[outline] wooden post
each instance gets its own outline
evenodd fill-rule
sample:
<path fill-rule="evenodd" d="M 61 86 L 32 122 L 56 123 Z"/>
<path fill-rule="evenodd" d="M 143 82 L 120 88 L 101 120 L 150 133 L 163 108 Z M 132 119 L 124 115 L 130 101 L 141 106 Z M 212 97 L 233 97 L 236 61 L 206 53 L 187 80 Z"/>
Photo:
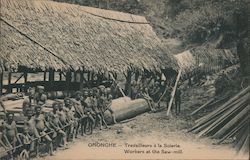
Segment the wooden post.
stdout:
<path fill-rule="evenodd" d="M 180 69 L 178 74 L 176 80 L 173 90 L 171 94 L 171 98 L 169 103 L 167 112 L 167 116 L 169 116 L 172 104 L 175 94 L 178 83 L 179 80 L 181 76 L 181 71 L 182 73 L 181 69 Z"/>
<path fill-rule="evenodd" d="M 131 97 L 131 83 L 132 71 L 127 71 L 126 82 L 125 88 L 125 92 L 127 96 Z"/>
<path fill-rule="evenodd" d="M 26 84 L 27 86 L 27 80 L 28 74 L 25 70 L 24 75 L 24 82 L 25 86 L 24 91 L 26 93 L 28 88 L 27 88 Z"/>
<path fill-rule="evenodd" d="M 55 73 L 54 70 L 49 70 L 49 81 L 52 82 L 54 81 L 55 75 L 54 77 Z"/>
<path fill-rule="evenodd" d="M 67 71 L 66 74 L 66 87 L 67 93 L 69 96 L 69 89 L 71 81 L 71 71 Z"/>
<path fill-rule="evenodd" d="M 0 75 L 0 97 L 2 95 L 3 81 L 3 72 L 1 72 Z"/>
<path fill-rule="evenodd" d="M 82 93 L 83 91 L 83 82 L 84 76 L 83 78 L 84 74 L 83 76 L 83 71 L 80 71 L 80 85 L 79 89 Z"/>
<path fill-rule="evenodd" d="M 47 73 L 48 72 L 44 71 L 44 81 L 46 81 L 46 77 Z"/>
<path fill-rule="evenodd" d="M 11 72 L 9 72 L 8 75 L 8 93 L 11 93 L 12 92 L 11 81 Z"/>
<path fill-rule="evenodd" d="M 49 70 L 49 88 L 52 88 L 53 86 L 55 75 L 55 74 L 54 70 L 50 69 L 52 70 Z"/>
<path fill-rule="evenodd" d="M 62 72 L 60 70 L 59 75 L 59 81 L 62 81 Z"/>
<path fill-rule="evenodd" d="M 74 74 L 74 82 L 77 82 L 77 73 L 79 73 L 75 71 Z"/>

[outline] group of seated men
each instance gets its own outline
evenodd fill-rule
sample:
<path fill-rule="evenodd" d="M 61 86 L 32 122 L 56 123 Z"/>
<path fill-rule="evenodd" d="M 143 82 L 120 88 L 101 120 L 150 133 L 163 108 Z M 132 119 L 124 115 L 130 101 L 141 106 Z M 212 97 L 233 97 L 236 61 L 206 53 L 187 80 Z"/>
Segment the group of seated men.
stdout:
<path fill-rule="evenodd" d="M 114 123 L 116 123 L 115 117 L 111 108 L 112 98 L 110 88 L 106 88 L 102 85 L 89 89 L 85 89 L 83 92 L 77 91 L 73 98 L 66 97 L 63 101 L 55 100 L 52 105 L 52 112 L 46 112 L 45 109 L 47 105 L 47 97 L 44 91 L 44 86 L 38 86 L 35 91 L 33 88 L 28 91 L 29 96 L 23 102 L 23 114 L 25 118 L 24 124 L 22 128 L 22 132 L 18 132 L 17 126 L 14 120 L 14 114 L 6 112 L 6 119 L 2 122 L 0 136 L 0 143 L 8 152 L 11 157 L 17 152 L 29 158 L 31 151 L 35 151 L 35 156 L 39 155 L 42 142 L 48 146 L 48 152 L 51 156 L 58 147 L 66 149 L 68 146 L 68 142 L 73 141 L 77 138 L 79 131 L 83 137 L 86 130 L 86 120 L 92 122 L 91 128 L 100 126 L 100 130 L 104 127 L 108 128 L 107 124 L 104 118 L 104 113 L 107 109 L 111 113 Z M 19 152 L 21 147 L 21 153 Z"/>

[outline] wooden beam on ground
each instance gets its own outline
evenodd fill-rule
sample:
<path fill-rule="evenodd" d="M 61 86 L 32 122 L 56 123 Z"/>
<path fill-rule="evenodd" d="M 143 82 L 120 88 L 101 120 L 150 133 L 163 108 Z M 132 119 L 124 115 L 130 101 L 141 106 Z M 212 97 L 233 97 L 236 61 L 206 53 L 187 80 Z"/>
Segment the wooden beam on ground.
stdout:
<path fill-rule="evenodd" d="M 241 121 L 243 118 L 244 120 L 245 115 L 246 117 L 248 113 L 248 109 L 249 110 L 247 106 L 241 111 L 241 112 L 234 117 L 228 122 L 219 130 L 213 135 L 216 137 L 220 137 L 224 135 L 230 131 L 231 129 L 232 131 L 232 126 L 237 123 Z"/>
<path fill-rule="evenodd" d="M 215 144 L 220 144 L 226 139 L 233 136 L 234 135 L 243 127 L 248 125 L 247 123 L 248 117 L 245 117 L 240 123 L 235 126 L 232 130 L 221 137 L 218 137 L 216 134 L 211 137 L 214 138 L 220 139 L 220 141 Z"/>
<path fill-rule="evenodd" d="M 241 99 L 239 99 L 230 104 L 226 106 L 223 105 L 221 106 L 224 106 L 224 109 L 220 111 L 215 112 L 214 114 L 209 116 L 210 117 L 206 117 L 206 119 L 202 119 L 199 121 L 194 122 L 197 124 L 188 131 L 194 131 L 196 130 L 200 131 L 201 129 L 199 130 L 199 128 L 203 128 L 200 126 L 203 126 L 209 123 L 212 124 L 209 122 L 213 122 L 219 118 L 224 115 L 224 113 L 227 109 L 232 107 L 237 104 L 240 103 Z M 247 97 L 247 95 L 244 96 Z"/>
<path fill-rule="evenodd" d="M 213 98 L 211 99 L 205 103 L 197 109 L 190 114 L 190 116 L 192 116 L 201 110 L 207 107 L 211 102 L 215 100 L 215 98 Z"/>
<path fill-rule="evenodd" d="M 207 115 L 197 120 L 196 119 L 196 124 L 197 122 L 201 123 L 206 121 L 211 118 L 212 118 L 217 115 L 217 114 L 222 112 L 226 110 L 228 107 L 232 106 L 232 103 L 233 105 L 235 101 L 236 101 L 241 97 L 245 95 L 249 92 L 250 92 L 250 86 L 246 88 L 236 95 L 230 99 L 225 103 L 221 106 Z"/>
<path fill-rule="evenodd" d="M 228 119 L 228 117 L 230 117 L 233 113 L 238 111 L 242 105 L 245 105 L 243 104 L 247 102 L 242 101 L 240 102 L 238 102 L 240 103 L 236 105 L 231 108 L 227 111 L 220 117 L 210 125 L 210 126 L 203 130 L 199 133 L 199 137 L 200 137 L 207 134 L 208 133 L 212 131 L 219 125 L 224 121 Z"/>
<path fill-rule="evenodd" d="M 168 105 L 167 116 L 169 116 L 171 109 L 172 104 L 175 94 L 178 83 L 180 79 L 182 70 L 180 69 L 177 76 L 175 84 L 173 90 L 171 94 L 171 98 L 169 104 Z"/>

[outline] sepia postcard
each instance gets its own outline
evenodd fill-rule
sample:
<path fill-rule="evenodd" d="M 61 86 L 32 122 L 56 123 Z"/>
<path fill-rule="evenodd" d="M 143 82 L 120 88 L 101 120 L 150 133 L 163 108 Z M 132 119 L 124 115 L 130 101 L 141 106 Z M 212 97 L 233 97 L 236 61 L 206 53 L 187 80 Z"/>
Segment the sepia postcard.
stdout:
<path fill-rule="evenodd" d="M 0 0 L 0 160 L 122 160 L 230 160 L 249 160 L 250 63 L 249 40 L 249 10 L 250 0 L 64 0 Z"/>

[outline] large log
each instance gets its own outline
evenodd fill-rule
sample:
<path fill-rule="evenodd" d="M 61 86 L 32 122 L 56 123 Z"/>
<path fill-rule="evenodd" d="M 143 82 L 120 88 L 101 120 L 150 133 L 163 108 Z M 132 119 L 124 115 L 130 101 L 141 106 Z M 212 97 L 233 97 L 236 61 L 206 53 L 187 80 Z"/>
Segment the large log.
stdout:
<path fill-rule="evenodd" d="M 201 110 L 207 107 L 211 102 L 215 100 L 215 98 L 213 98 L 211 99 L 204 104 L 200 107 L 191 113 L 190 116 L 194 115 L 195 114 Z"/>
<path fill-rule="evenodd" d="M 115 117 L 117 122 L 132 118 L 140 114 L 150 111 L 150 108 L 146 100 L 144 99 L 129 100 L 131 99 L 127 97 L 123 97 L 113 100 L 112 103 L 111 108 L 114 112 Z M 113 122 L 112 116 L 110 112 L 108 111 L 107 110 L 104 114 L 105 119 L 108 124 L 112 124 Z"/>

